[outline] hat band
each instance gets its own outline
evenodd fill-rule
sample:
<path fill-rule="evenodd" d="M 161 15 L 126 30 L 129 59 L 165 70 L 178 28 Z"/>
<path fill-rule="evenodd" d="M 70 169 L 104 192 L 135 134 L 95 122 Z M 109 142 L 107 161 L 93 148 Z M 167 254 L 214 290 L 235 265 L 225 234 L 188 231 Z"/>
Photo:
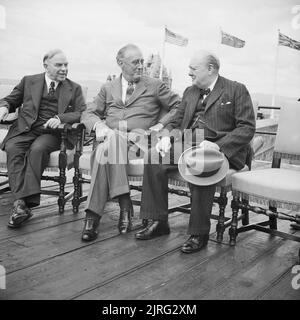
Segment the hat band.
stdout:
<path fill-rule="evenodd" d="M 215 170 L 206 172 L 204 172 L 198 175 L 195 176 L 199 177 L 209 177 L 215 174 L 220 170 L 218 169 Z"/>
<path fill-rule="evenodd" d="M 215 174 L 219 171 L 220 168 L 218 168 L 218 169 L 210 171 L 199 173 L 201 174 L 193 174 L 194 176 L 201 177 L 209 177 Z M 193 170 L 193 168 L 192 168 L 187 164 L 186 164 L 188 169 Z"/>

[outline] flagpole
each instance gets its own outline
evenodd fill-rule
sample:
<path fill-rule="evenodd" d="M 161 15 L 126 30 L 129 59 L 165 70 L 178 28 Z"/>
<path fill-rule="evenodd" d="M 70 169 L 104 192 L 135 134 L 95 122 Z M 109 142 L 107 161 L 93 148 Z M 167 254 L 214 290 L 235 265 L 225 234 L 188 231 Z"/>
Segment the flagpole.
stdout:
<path fill-rule="evenodd" d="M 219 33 L 220 31 L 219 36 L 219 52 L 218 53 L 220 59 L 221 57 L 221 53 L 222 39 L 222 29 L 220 25 L 219 29 Z"/>
<path fill-rule="evenodd" d="M 163 40 L 162 51 L 161 65 L 160 74 L 160 78 L 162 81 L 163 77 L 162 79 L 163 72 L 163 68 L 165 57 L 165 35 L 167 26 L 165 25 Z"/>
<path fill-rule="evenodd" d="M 277 67 L 278 63 L 279 49 L 279 44 L 278 42 L 280 29 L 278 29 L 277 47 L 276 48 L 275 64 L 274 77 L 273 90 L 272 101 L 271 106 L 274 107 L 275 105 L 276 94 L 277 86 Z M 274 109 L 271 109 L 271 114 L 270 116 L 273 120 L 274 116 Z"/>

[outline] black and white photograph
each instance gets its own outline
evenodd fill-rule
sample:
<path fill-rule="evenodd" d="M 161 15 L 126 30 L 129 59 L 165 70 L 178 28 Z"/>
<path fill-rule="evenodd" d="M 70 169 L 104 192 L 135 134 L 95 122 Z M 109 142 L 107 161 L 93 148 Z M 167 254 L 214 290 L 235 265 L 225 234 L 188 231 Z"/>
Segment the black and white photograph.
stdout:
<path fill-rule="evenodd" d="M 192 319 L 204 314 L 199 301 L 300 300 L 300 0 L 58 0 L 0 0 L 0 300 L 88 301 L 86 317 L 93 319 L 165 318 L 174 317 Z M 91 318 L 91 309 L 98 317 Z"/>

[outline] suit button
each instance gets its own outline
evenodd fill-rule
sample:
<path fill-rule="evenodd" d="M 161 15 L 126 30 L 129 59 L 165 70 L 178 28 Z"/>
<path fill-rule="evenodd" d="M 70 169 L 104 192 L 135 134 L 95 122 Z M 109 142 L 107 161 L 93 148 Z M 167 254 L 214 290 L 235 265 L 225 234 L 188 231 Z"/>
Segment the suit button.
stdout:
<path fill-rule="evenodd" d="M 29 131 L 29 127 L 26 127 L 25 130 L 28 131 Z"/>

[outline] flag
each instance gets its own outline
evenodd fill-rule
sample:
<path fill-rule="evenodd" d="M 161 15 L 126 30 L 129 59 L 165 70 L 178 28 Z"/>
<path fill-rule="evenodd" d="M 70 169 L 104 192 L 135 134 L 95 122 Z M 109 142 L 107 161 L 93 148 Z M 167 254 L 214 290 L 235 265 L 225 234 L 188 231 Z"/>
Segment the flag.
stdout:
<path fill-rule="evenodd" d="M 166 28 L 165 29 L 165 42 L 166 42 L 180 46 L 187 46 L 188 42 L 188 39 L 182 36 L 172 32 Z"/>
<path fill-rule="evenodd" d="M 241 48 L 244 47 L 245 43 L 246 42 L 236 37 L 224 32 L 221 29 L 221 37 L 222 35 L 221 43 L 223 44 L 237 48 Z"/>
<path fill-rule="evenodd" d="M 300 42 L 294 40 L 283 34 L 279 32 L 279 40 L 278 45 L 286 46 L 297 50 L 300 50 Z"/>

